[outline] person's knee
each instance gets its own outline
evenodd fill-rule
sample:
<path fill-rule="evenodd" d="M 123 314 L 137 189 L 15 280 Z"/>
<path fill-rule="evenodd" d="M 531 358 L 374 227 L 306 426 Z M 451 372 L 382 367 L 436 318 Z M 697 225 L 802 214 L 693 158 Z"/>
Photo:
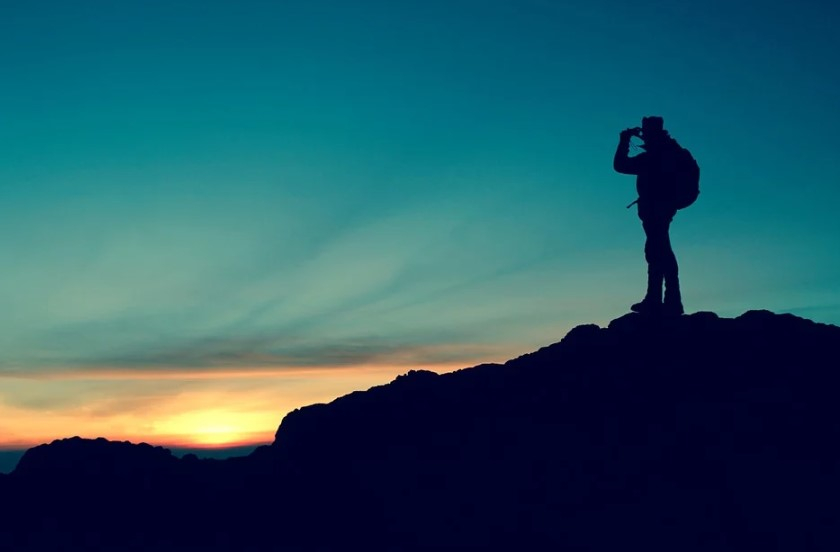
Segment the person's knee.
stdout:
<path fill-rule="evenodd" d="M 668 248 L 668 244 L 667 240 L 663 240 L 660 236 L 650 236 L 646 241 L 645 250 L 646 254 L 663 255 L 667 254 Z"/>

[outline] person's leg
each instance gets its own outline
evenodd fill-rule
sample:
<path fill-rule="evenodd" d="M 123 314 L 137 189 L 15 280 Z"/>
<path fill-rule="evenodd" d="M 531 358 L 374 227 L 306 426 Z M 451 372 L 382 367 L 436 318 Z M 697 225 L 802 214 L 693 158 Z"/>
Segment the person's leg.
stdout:
<path fill-rule="evenodd" d="M 642 224 L 646 238 L 644 250 L 648 266 L 647 273 L 647 291 L 642 301 L 631 306 L 631 310 L 638 312 L 651 313 L 660 311 L 662 303 L 662 288 L 664 277 L 663 267 L 661 261 L 662 253 L 661 249 L 664 247 L 662 227 L 662 223 L 657 219 L 647 218 L 642 220 Z M 664 231 L 667 238 L 667 224 Z"/>
<path fill-rule="evenodd" d="M 684 313 L 681 298 L 678 264 L 670 241 L 669 228 L 676 211 L 666 211 L 658 214 L 649 224 L 652 238 L 652 254 L 653 262 L 663 277 L 665 286 L 665 298 L 663 306 L 663 313 L 669 315 L 680 315 Z"/>
<path fill-rule="evenodd" d="M 661 310 L 666 314 L 674 315 L 683 314 L 678 273 L 678 263 L 670 242 L 669 232 L 670 224 L 675 213 L 668 212 L 646 217 L 642 222 L 646 237 L 645 248 L 645 257 L 648 264 L 648 282 L 646 295 L 643 301 L 632 306 L 632 310 L 638 312 L 657 312 Z M 665 285 L 665 300 L 663 305 L 662 296 L 663 280 Z"/>
<path fill-rule="evenodd" d="M 681 299 L 681 295 L 678 272 L 679 273 L 677 260 L 672 248 L 668 232 L 669 220 L 668 224 L 665 228 L 663 246 L 661 252 L 661 264 L 665 287 L 664 312 L 671 315 L 681 315 L 684 311 Z"/>
<path fill-rule="evenodd" d="M 643 227 L 646 235 L 645 252 L 645 257 L 648 264 L 648 292 L 646 296 L 650 298 L 657 303 L 662 303 L 662 286 L 665 275 L 664 270 L 665 266 L 664 259 L 666 255 L 665 250 L 668 246 L 667 223 L 657 219 L 643 221 Z"/>

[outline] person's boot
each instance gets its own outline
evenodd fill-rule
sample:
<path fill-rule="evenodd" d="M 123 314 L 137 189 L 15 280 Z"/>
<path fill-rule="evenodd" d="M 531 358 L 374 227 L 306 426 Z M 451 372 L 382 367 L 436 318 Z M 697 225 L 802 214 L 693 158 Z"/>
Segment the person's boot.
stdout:
<path fill-rule="evenodd" d="M 663 314 L 667 316 L 679 316 L 685 313 L 681 299 L 680 289 L 678 282 L 668 282 L 666 284 L 665 297 L 662 308 Z"/>
<path fill-rule="evenodd" d="M 642 301 L 631 305 L 631 311 L 641 314 L 652 315 L 658 315 L 661 311 L 662 307 L 662 303 L 646 296 Z"/>
<path fill-rule="evenodd" d="M 653 273 L 649 269 L 648 274 L 648 283 L 647 292 L 644 298 L 641 302 L 636 303 L 631 306 L 631 311 L 642 314 L 650 314 L 657 315 L 661 312 L 662 306 L 662 290 L 663 276 Z"/>

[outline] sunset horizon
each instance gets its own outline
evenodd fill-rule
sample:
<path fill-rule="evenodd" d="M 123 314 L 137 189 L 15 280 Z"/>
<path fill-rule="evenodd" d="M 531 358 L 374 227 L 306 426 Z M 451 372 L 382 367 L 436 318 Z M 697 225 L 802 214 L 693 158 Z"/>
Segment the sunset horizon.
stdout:
<path fill-rule="evenodd" d="M 139 419 L 97 416 L 96 409 L 108 405 L 86 404 L 85 409 L 59 417 L 51 412 L 40 418 L 23 418 L 19 412 L 0 406 L 0 419 L 16 420 L 16 425 L 3 435 L 0 450 L 22 450 L 61 439 L 76 437 L 145 443 L 166 448 L 206 449 L 211 450 L 270 444 L 283 417 L 290 411 L 313 404 L 326 403 L 349 393 L 387 384 L 395 378 L 412 370 L 431 370 L 443 373 L 469 367 L 465 365 L 401 366 L 334 367 L 291 369 L 263 367 L 250 369 L 167 372 L 152 374 L 142 370 L 78 372 L 61 376 L 43 376 L 31 384 L 42 388 L 49 384 L 62 385 L 68 380 L 93 384 L 118 381 L 134 384 L 145 381 L 184 383 L 217 382 L 221 388 L 231 387 L 233 382 L 244 381 L 260 386 L 263 392 L 255 394 L 250 385 L 246 392 L 238 394 L 223 390 L 211 391 L 205 387 L 198 393 L 186 393 L 178 396 L 172 405 L 159 411 L 143 412 Z M 282 388 L 302 385 L 301 380 L 307 380 L 303 384 L 319 391 L 306 391 L 282 403 Z M 276 408 L 272 401 L 280 396 Z M 262 397 L 255 405 L 255 395 Z M 122 426 L 122 430 L 114 430 L 115 425 Z"/>

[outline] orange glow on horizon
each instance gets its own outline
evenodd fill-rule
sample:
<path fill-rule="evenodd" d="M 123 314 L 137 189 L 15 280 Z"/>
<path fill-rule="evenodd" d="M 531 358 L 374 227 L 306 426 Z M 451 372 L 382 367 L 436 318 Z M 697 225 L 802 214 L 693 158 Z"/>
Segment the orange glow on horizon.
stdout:
<path fill-rule="evenodd" d="M 156 425 L 156 430 L 163 434 L 168 434 L 174 437 L 180 436 L 182 441 L 191 446 L 221 447 L 226 446 L 236 446 L 254 438 L 253 428 L 263 425 L 262 413 L 244 413 L 221 409 L 194 410 L 174 415 L 164 422 Z"/>
<path fill-rule="evenodd" d="M 282 418 L 293 409 L 316 403 L 326 403 L 351 392 L 389 383 L 397 376 L 414 369 L 431 369 L 441 374 L 464 366 L 445 364 L 432 366 L 362 366 L 350 368 L 327 367 L 285 370 L 276 368 L 194 372 L 175 370 L 162 373 L 87 370 L 64 374 L 55 372 L 37 377 L 3 376 L 3 392 L 0 396 L 0 449 L 28 448 L 55 440 L 77 436 L 182 448 L 216 448 L 270 444 Z"/>

